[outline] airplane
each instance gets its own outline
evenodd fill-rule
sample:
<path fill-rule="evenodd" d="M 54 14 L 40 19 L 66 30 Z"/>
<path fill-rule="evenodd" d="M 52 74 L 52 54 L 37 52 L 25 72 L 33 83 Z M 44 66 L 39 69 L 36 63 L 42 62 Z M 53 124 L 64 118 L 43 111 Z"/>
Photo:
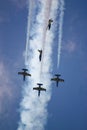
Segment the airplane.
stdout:
<path fill-rule="evenodd" d="M 29 70 L 27 69 L 23 69 L 22 68 L 23 72 L 18 72 L 18 74 L 23 75 L 23 79 L 25 82 L 25 76 L 30 76 L 32 75 L 26 72 L 27 71 Z"/>
<path fill-rule="evenodd" d="M 51 23 L 54 21 L 51 19 L 49 19 L 47 28 L 49 31 L 51 27 Z"/>
<path fill-rule="evenodd" d="M 64 79 L 58 78 L 62 75 L 58 74 L 55 74 L 56 77 L 52 78 L 51 77 L 51 81 L 56 81 L 57 85 L 58 88 L 58 83 L 60 82 L 64 82 Z"/>
<path fill-rule="evenodd" d="M 39 54 L 40 53 L 39 57 L 39 61 L 41 61 L 42 57 L 42 50 L 38 50 Z"/>
<path fill-rule="evenodd" d="M 38 96 L 40 96 L 40 91 L 46 91 L 46 89 L 41 87 L 43 84 L 39 83 L 36 84 L 40 86 L 38 87 L 33 88 L 33 90 L 38 90 Z"/>

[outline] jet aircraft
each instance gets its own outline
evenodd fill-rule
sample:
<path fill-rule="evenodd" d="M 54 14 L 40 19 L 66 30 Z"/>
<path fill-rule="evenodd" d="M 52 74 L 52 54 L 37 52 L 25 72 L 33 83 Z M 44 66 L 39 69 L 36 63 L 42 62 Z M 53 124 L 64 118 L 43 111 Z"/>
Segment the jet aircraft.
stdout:
<path fill-rule="evenodd" d="M 51 19 L 49 19 L 47 28 L 49 31 L 51 27 L 51 23 L 54 21 Z"/>
<path fill-rule="evenodd" d="M 23 69 L 22 68 L 23 72 L 18 72 L 18 74 L 23 75 L 23 79 L 25 82 L 25 76 L 30 76 L 32 75 L 26 72 L 27 71 L 29 70 L 27 69 Z"/>
<path fill-rule="evenodd" d="M 42 50 L 38 50 L 39 54 L 40 53 L 39 57 L 39 61 L 41 61 L 42 57 Z"/>
<path fill-rule="evenodd" d="M 46 91 L 46 89 L 41 87 L 43 84 L 39 83 L 36 84 L 40 86 L 38 87 L 34 87 L 33 90 L 38 90 L 38 96 L 40 96 L 40 91 Z"/>
<path fill-rule="evenodd" d="M 58 88 L 58 83 L 60 82 L 64 82 L 64 79 L 58 78 L 62 75 L 58 74 L 55 74 L 56 77 L 52 78 L 51 77 L 51 81 L 56 81 L 57 84 L 56 84 Z"/>

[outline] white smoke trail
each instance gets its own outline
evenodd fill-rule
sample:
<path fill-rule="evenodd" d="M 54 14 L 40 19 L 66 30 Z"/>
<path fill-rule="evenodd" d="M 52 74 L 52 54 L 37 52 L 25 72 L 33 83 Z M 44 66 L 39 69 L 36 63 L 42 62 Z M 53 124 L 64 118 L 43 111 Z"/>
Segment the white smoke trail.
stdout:
<path fill-rule="evenodd" d="M 60 10 L 59 23 L 59 33 L 58 46 L 58 57 L 57 68 L 59 68 L 60 60 L 61 51 L 62 37 L 63 24 L 64 10 L 64 0 L 60 0 L 60 6 L 59 10 Z"/>
<path fill-rule="evenodd" d="M 46 41 L 45 42 L 46 38 L 46 34 L 47 30 L 48 21 L 50 17 L 50 13 L 51 9 L 52 0 L 48 0 L 45 4 L 44 14 L 43 27 L 43 31 L 42 44 L 42 50 L 43 52 L 42 57 L 41 68 L 40 77 L 42 72 L 43 66 L 43 62 L 44 52 Z"/>
<path fill-rule="evenodd" d="M 30 32 L 27 32 L 27 39 L 26 48 L 27 54 L 26 52 L 28 58 L 25 59 L 27 60 L 25 63 L 27 67 L 32 75 L 32 77 L 28 79 L 27 80 L 23 87 L 23 98 L 20 105 L 20 121 L 19 125 L 18 130 L 43 130 L 46 123 L 47 117 L 47 104 L 51 97 L 51 90 L 50 86 L 51 84 L 50 79 L 51 75 L 49 72 L 51 68 L 51 64 L 52 59 L 51 58 L 52 52 L 52 48 L 53 40 L 55 35 L 54 33 L 55 29 L 53 27 L 49 32 L 48 29 L 46 33 L 46 30 L 43 28 L 46 28 L 46 23 L 50 16 L 55 22 L 57 12 L 59 5 L 59 0 L 52 0 L 52 3 L 50 4 L 50 0 L 46 0 L 42 1 L 43 0 L 38 0 L 36 1 L 35 1 L 38 8 L 36 14 L 34 15 L 35 19 L 33 23 L 33 25 L 30 31 L 31 34 L 28 33 Z M 37 96 L 37 92 L 35 91 L 33 91 L 33 87 L 35 87 L 38 82 L 44 83 L 43 84 L 43 88 L 44 86 L 47 90 L 46 93 L 42 91 L 40 97 Z M 37 50 L 43 47 L 44 49 L 44 53 L 43 62 L 42 73 L 41 70 L 41 63 L 40 63 L 38 58 L 38 54 Z M 30 20 L 31 16 L 29 15 L 30 16 L 28 20 L 29 24 L 31 23 Z M 47 4 L 51 6 L 48 6 L 48 9 L 46 4 Z M 31 37 L 33 38 L 29 39 L 30 35 Z M 32 7 L 34 8 L 34 4 Z M 27 63 L 29 64 L 26 64 Z"/>
<path fill-rule="evenodd" d="M 26 56 L 28 56 L 29 44 L 30 30 L 32 21 L 33 12 L 32 8 L 33 10 L 33 2 L 34 1 L 30 0 L 28 2 L 29 7 L 28 8 L 28 18 L 27 31 L 26 43 L 26 47 L 25 60 L 25 61 L 27 65 L 27 61 L 28 57 Z"/>

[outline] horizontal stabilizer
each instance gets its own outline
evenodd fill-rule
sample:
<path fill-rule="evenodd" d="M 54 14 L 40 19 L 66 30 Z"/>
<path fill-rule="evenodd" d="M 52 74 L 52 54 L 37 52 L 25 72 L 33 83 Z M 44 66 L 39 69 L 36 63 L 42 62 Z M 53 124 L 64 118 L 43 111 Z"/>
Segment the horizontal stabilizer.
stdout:
<path fill-rule="evenodd" d="M 59 74 L 55 74 L 55 76 L 60 77 L 58 76 L 62 76 Z"/>
<path fill-rule="evenodd" d="M 25 68 L 21 69 L 24 71 L 28 71 L 28 69 L 23 69 Z"/>
<path fill-rule="evenodd" d="M 40 86 L 44 84 L 38 83 L 36 84 Z"/>

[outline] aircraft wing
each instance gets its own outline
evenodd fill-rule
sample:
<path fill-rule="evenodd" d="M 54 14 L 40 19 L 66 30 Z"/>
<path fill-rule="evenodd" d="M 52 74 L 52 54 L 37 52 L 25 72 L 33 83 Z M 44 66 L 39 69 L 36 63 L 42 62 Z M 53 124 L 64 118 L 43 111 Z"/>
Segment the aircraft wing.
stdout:
<path fill-rule="evenodd" d="M 57 81 L 57 78 L 51 78 L 51 80 L 56 81 Z"/>
<path fill-rule="evenodd" d="M 33 90 L 39 90 L 39 87 L 34 87 Z"/>
<path fill-rule="evenodd" d="M 31 76 L 31 74 L 27 73 L 24 74 L 27 76 Z"/>
<path fill-rule="evenodd" d="M 64 79 L 59 79 L 60 82 L 64 82 Z"/>
<path fill-rule="evenodd" d="M 33 90 L 35 90 L 46 91 L 46 89 L 41 87 L 42 88 L 36 87 L 34 87 Z"/>
<path fill-rule="evenodd" d="M 18 72 L 18 74 L 23 75 L 24 75 L 24 72 Z"/>
<path fill-rule="evenodd" d="M 40 90 L 42 91 L 46 91 L 46 89 L 41 87 Z"/>

